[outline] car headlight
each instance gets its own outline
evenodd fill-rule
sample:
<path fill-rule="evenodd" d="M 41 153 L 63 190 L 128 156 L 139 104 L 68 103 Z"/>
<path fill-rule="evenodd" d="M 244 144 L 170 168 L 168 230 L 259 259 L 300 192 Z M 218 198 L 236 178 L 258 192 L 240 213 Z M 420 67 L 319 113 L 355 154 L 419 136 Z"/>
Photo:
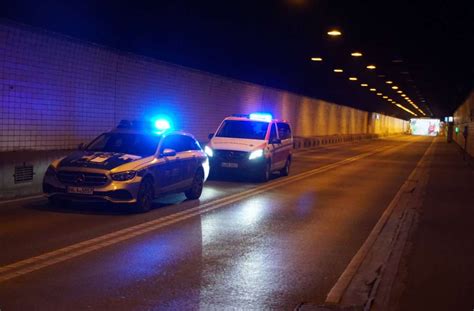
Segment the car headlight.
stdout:
<path fill-rule="evenodd" d="M 56 169 L 52 166 L 54 165 L 49 165 L 45 173 L 45 176 L 53 177 L 56 176 Z"/>
<path fill-rule="evenodd" d="M 207 157 L 213 157 L 213 152 L 212 148 L 211 148 L 207 146 L 206 145 L 204 149 L 205 153 L 209 156 Z"/>
<path fill-rule="evenodd" d="M 249 158 L 249 160 L 251 160 L 259 158 L 263 156 L 263 149 L 259 149 L 257 150 L 256 150 L 250 153 Z"/>
<path fill-rule="evenodd" d="M 132 170 L 128 171 L 111 174 L 111 178 L 116 181 L 124 181 L 133 179 L 137 174 L 137 172 Z"/>

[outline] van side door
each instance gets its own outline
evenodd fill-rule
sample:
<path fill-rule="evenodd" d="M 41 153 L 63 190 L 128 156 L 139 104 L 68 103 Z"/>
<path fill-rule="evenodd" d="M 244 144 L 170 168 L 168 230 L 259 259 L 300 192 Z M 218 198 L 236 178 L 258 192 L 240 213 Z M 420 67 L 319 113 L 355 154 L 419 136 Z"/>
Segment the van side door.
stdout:
<path fill-rule="evenodd" d="M 291 155 L 291 152 L 293 148 L 293 139 L 290 125 L 288 123 L 284 122 L 278 122 L 277 125 L 279 137 L 282 143 L 281 146 L 280 156 L 284 164 L 286 161 Z"/>

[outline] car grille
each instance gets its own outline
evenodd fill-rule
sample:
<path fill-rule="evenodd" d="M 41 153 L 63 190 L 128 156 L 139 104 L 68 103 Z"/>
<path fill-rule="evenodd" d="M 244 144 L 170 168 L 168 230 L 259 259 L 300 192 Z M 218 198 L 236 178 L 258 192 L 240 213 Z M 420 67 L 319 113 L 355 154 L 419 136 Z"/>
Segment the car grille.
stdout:
<path fill-rule="evenodd" d="M 57 174 L 58 179 L 64 184 L 68 185 L 85 186 L 89 186 L 93 187 L 105 185 L 108 181 L 107 175 L 98 173 L 79 172 L 63 171 L 59 171 Z"/>
<path fill-rule="evenodd" d="M 216 158 L 218 158 L 223 161 L 240 161 L 248 158 L 249 153 L 244 151 L 239 151 L 221 150 L 214 150 Z"/>

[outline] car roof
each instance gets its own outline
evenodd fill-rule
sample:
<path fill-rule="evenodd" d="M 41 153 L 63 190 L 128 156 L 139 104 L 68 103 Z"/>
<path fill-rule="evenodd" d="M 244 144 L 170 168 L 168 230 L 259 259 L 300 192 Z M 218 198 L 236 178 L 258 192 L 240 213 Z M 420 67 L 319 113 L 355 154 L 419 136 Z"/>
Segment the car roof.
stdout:
<path fill-rule="evenodd" d="M 153 135 L 165 137 L 174 134 L 188 136 L 194 139 L 196 138 L 191 134 L 183 131 L 168 131 L 162 134 L 156 134 L 151 131 L 147 130 L 139 129 L 131 129 L 115 128 L 108 132 L 109 133 L 122 133 L 127 134 L 148 135 Z"/>
<path fill-rule="evenodd" d="M 230 116 L 228 117 L 227 117 L 223 120 L 228 120 L 245 121 L 249 121 L 266 122 L 268 123 L 273 122 L 277 122 L 290 124 L 289 123 L 287 120 L 273 119 L 271 121 L 257 120 L 251 119 L 247 117 L 240 117 L 234 116 Z"/>

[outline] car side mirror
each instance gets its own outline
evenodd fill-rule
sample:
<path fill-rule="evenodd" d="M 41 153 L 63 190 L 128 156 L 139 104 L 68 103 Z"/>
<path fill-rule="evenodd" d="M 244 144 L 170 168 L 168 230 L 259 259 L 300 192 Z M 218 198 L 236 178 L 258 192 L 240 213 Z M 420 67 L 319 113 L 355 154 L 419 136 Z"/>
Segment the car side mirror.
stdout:
<path fill-rule="evenodd" d="M 213 138 L 214 134 L 215 133 L 210 133 L 208 136 L 208 138 L 209 140 Z"/>
<path fill-rule="evenodd" d="M 273 144 L 281 144 L 281 139 L 277 138 L 275 138 L 271 140 L 270 143 Z"/>
<path fill-rule="evenodd" d="M 173 149 L 171 149 L 167 148 L 163 150 L 162 155 L 164 157 L 169 157 L 176 156 L 176 151 Z"/>
<path fill-rule="evenodd" d="M 80 143 L 77 148 L 79 149 L 77 150 L 84 150 L 85 148 L 85 144 L 84 143 Z"/>

